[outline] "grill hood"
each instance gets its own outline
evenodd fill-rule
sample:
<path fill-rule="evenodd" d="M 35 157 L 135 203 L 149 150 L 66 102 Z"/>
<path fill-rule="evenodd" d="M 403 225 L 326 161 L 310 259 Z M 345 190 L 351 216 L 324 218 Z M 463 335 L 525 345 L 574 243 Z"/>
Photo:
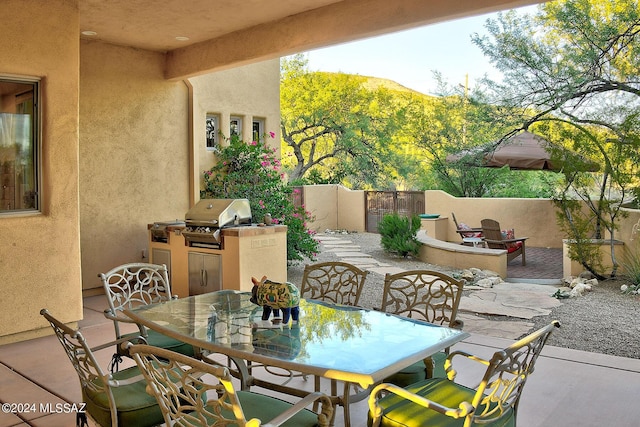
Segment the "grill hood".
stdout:
<path fill-rule="evenodd" d="M 202 199 L 187 212 L 185 216 L 185 222 L 187 226 L 204 227 L 220 228 L 232 225 L 250 224 L 252 216 L 249 201 L 246 199 Z"/>

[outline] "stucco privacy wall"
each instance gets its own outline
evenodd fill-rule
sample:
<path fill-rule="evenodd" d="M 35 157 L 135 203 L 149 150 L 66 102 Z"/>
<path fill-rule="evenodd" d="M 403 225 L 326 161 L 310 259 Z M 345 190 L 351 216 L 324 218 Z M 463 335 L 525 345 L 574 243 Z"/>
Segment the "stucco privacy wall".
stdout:
<path fill-rule="evenodd" d="M 0 73 L 41 78 L 42 142 L 42 214 L 5 216 L 0 217 L 0 331 L 0 344 L 18 339 L 13 334 L 45 326 L 38 310 L 48 307 L 65 322 L 77 321 L 82 317 L 79 224 L 78 191 L 78 138 L 79 56 L 77 2 L 69 0 L 3 0 L 1 6 L 3 18 L 0 27 Z M 28 332 L 22 339 L 35 335 Z"/>
<path fill-rule="evenodd" d="M 443 191 L 435 190 L 425 191 L 426 212 L 437 214 L 449 218 L 449 231 L 447 235 L 447 241 L 460 242 L 460 237 L 455 231 L 455 225 L 451 217 L 451 212 L 455 213 L 457 221 L 467 224 L 472 227 L 479 227 L 482 219 L 489 218 L 498 221 L 503 229 L 514 229 L 517 237 L 529 237 L 525 245 L 537 247 L 562 248 L 563 234 L 556 223 L 556 211 L 551 200 L 547 199 L 488 198 L 456 198 Z"/>
<path fill-rule="evenodd" d="M 189 176 L 188 87 L 182 82 L 168 82 L 163 77 L 163 54 L 95 42 L 82 41 L 80 53 L 80 211 L 83 289 L 102 288 L 97 273 L 105 272 L 122 263 L 147 261 L 142 256 L 142 251 L 147 249 L 147 224 L 156 221 L 182 219 L 189 206 Z"/>
<path fill-rule="evenodd" d="M 438 214 L 447 219 L 448 228 L 445 241 L 460 242 L 460 237 L 455 231 L 455 225 L 451 217 L 451 212 L 455 212 L 457 220 L 478 228 L 482 219 L 489 218 L 497 220 L 503 228 L 514 228 L 517 236 L 529 237 L 527 245 L 539 247 L 562 248 L 563 235 L 556 222 L 555 209 L 550 199 L 457 198 L 438 190 L 425 191 L 425 212 Z M 318 232 L 328 229 L 342 229 L 361 232 L 365 231 L 365 192 L 332 185 L 322 185 L 318 186 L 307 186 L 303 189 L 306 208 L 316 217 L 310 227 Z"/>

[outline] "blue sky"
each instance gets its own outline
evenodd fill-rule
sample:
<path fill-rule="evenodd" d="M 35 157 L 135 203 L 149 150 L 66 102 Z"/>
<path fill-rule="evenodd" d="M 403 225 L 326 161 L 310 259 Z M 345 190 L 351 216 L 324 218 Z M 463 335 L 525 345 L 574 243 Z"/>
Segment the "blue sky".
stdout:
<path fill-rule="evenodd" d="M 440 71 L 450 85 L 464 84 L 467 74 L 470 87 L 486 73 L 493 78 L 499 78 L 500 74 L 488 61 L 477 46 L 471 42 L 471 34 L 476 33 L 482 35 L 488 33 L 484 27 L 486 19 L 498 14 L 487 14 L 436 24 L 336 46 L 304 52 L 308 59 L 308 66 L 311 71 L 339 72 L 390 79 L 406 87 L 425 93 L 432 93 L 436 87 L 432 71 Z M 521 13 L 531 13 L 535 11 L 536 5 L 517 9 Z"/>

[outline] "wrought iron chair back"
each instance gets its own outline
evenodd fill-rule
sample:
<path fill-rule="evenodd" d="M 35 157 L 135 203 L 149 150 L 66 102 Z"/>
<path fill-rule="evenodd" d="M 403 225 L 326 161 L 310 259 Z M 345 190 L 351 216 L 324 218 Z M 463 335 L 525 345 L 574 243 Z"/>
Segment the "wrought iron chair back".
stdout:
<path fill-rule="evenodd" d="M 325 301 L 337 304 L 356 306 L 358 305 L 360 297 L 365 281 L 368 272 L 361 269 L 351 264 L 343 262 L 325 262 L 308 265 L 304 269 L 301 287 L 301 296 L 305 298 Z"/>
<path fill-rule="evenodd" d="M 74 368 L 78 376 L 87 411 L 101 426 L 119 426 L 119 418 L 123 420 L 122 425 L 132 421 L 140 426 L 151 426 L 162 423 L 162 415 L 155 400 L 145 392 L 145 382 L 137 367 L 131 367 L 115 375 L 103 371 L 93 352 L 124 343 L 126 340 L 112 341 L 90 348 L 80 331 L 72 329 L 51 315 L 45 308 L 39 312 L 48 321 Z M 137 401 L 132 406 L 137 406 L 140 411 L 138 415 L 134 415 L 130 405 L 133 395 Z M 78 413 L 77 425 L 87 424 L 84 413 Z M 122 412 L 127 411 L 128 415 L 123 419 Z"/>
<path fill-rule="evenodd" d="M 428 270 L 413 270 L 394 274 L 387 274 L 385 278 L 381 309 L 383 311 L 442 325 L 460 328 L 463 323 L 455 319 L 461 298 L 464 282 L 442 273 Z"/>
<path fill-rule="evenodd" d="M 470 423 L 487 423 L 500 420 L 507 412 L 510 407 L 513 411 L 515 419 L 523 389 L 527 380 L 534 370 L 535 363 L 553 329 L 560 326 L 559 322 L 555 321 L 523 338 L 501 351 L 495 352 L 490 360 L 483 378 L 477 389 L 474 399 L 471 403 L 475 410 L 471 418 Z M 451 359 L 456 355 L 452 353 L 445 364 L 445 368 L 450 378 L 455 378 L 455 372 L 451 366 Z M 468 356 L 462 352 L 462 356 Z"/>
<path fill-rule="evenodd" d="M 146 263 L 131 263 L 118 266 L 105 273 L 98 274 L 103 284 L 112 316 L 117 316 L 122 310 L 135 308 L 141 306 L 169 300 L 176 297 L 171 295 L 170 283 L 166 266 Z M 114 318 L 117 339 L 121 337 L 119 326 L 119 318 Z"/>
<path fill-rule="evenodd" d="M 121 323 L 135 323 L 121 312 L 125 310 L 166 301 L 177 298 L 174 294 L 172 296 L 167 266 L 145 263 L 128 263 L 116 267 L 105 273 L 99 274 L 107 297 L 109 307 L 105 312 L 105 317 L 113 321 L 115 330 L 116 339 L 131 337 L 132 333 L 124 333 L 121 329 Z M 193 355 L 201 351 L 191 346 L 153 331 L 148 331 L 143 325 L 137 325 L 139 331 L 132 335 L 141 335 L 149 344 L 173 350 L 189 355 Z M 111 372 L 116 372 L 123 356 L 127 356 L 127 352 L 118 346 L 110 367 Z"/>
<path fill-rule="evenodd" d="M 276 426 L 280 425 L 288 420 L 301 427 L 309 425 L 328 426 L 334 409 L 328 397 L 321 393 L 312 393 L 293 405 L 271 397 L 248 391 L 235 391 L 232 378 L 227 367 L 208 363 L 168 350 L 146 345 L 131 345 L 129 350 L 146 379 L 151 393 L 155 396 L 162 411 L 166 425 L 213 426 L 232 425 L 240 427 L 250 427 L 263 425 Z M 248 414 L 260 416 L 260 410 L 275 405 L 287 409 L 267 424 L 263 424 L 258 416 L 247 420 Z M 312 413 L 304 408 L 316 401 L 321 403 L 320 413 Z M 250 402 L 252 406 L 243 407 L 243 401 Z M 272 414 L 274 408 L 262 413 Z M 304 412 L 304 418 L 294 418 Z"/>
<path fill-rule="evenodd" d="M 428 270 L 413 270 L 394 274 L 386 274 L 382 299 L 381 310 L 385 312 L 399 315 L 459 329 L 463 328 L 463 322 L 456 318 L 458 307 L 461 299 L 464 282 L 442 273 Z M 384 382 L 390 382 L 401 386 L 405 386 L 417 381 L 433 377 L 436 373 L 436 364 L 439 372 L 442 376 L 442 363 L 449 351 L 448 347 L 442 352 L 409 366 L 386 378 Z"/>
<path fill-rule="evenodd" d="M 489 361 L 466 352 L 454 351 L 449 354 L 445 363 L 447 378 L 433 378 L 402 388 L 392 384 L 384 383 L 377 386 L 373 389 L 369 399 L 371 427 L 398 425 L 396 420 L 402 420 L 406 426 L 437 425 L 455 420 L 464 420 L 463 425 L 467 427 L 474 425 L 516 425 L 517 411 L 523 389 L 547 340 L 554 329 L 561 326 L 559 322 L 553 321 L 548 325 L 526 336 L 503 350 L 497 351 Z M 457 372 L 453 367 L 453 362 L 459 356 L 486 366 L 483 377 L 477 387 L 468 387 L 455 382 Z M 407 413 L 412 413 L 411 419 L 407 421 Z"/>

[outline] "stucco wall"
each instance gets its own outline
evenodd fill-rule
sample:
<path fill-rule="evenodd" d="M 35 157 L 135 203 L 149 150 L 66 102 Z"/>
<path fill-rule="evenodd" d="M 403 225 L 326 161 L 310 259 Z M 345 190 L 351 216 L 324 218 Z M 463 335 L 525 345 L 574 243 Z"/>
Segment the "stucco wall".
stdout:
<path fill-rule="evenodd" d="M 166 81 L 162 75 L 163 56 L 157 53 L 96 42 L 82 42 L 81 47 L 80 187 L 83 284 L 84 289 L 101 288 L 97 274 L 123 263 L 143 261 L 141 252 L 147 249 L 147 224 L 159 221 L 183 219 L 190 206 L 190 191 L 193 200 L 198 200 L 203 170 L 211 167 L 215 160 L 213 153 L 206 150 L 205 118 L 207 113 L 219 113 L 228 135 L 230 114 L 243 116 L 243 133 L 250 136 L 252 117 L 265 118 L 266 131 L 277 132 L 279 125 L 279 61 L 275 60 L 190 79 L 189 83 Z M 190 178 L 196 183 L 190 189 Z M 280 141 L 278 136 L 269 142 Z"/>
<path fill-rule="evenodd" d="M 158 53 L 95 42 L 82 41 L 81 45 L 80 114 L 80 200 L 83 289 L 88 289 L 102 286 L 97 275 L 123 263 L 143 261 L 142 251 L 147 249 L 147 223 L 182 218 L 189 207 L 188 191 L 189 187 L 188 88 L 183 82 L 168 82 L 163 77 L 163 56 Z"/>
<path fill-rule="evenodd" d="M 203 185 L 203 172 L 211 168 L 216 162 L 214 152 L 206 148 L 205 120 L 208 113 L 218 115 L 220 121 L 221 145 L 226 145 L 224 138 L 228 138 L 230 134 L 229 123 L 231 115 L 243 118 L 242 139 L 248 142 L 252 140 L 252 123 L 254 118 L 264 120 L 266 134 L 275 133 L 275 138 L 267 137 L 266 141 L 269 146 L 276 149 L 276 156 L 280 156 L 280 143 L 279 59 L 275 59 L 188 79 L 193 88 L 194 158 L 194 182 L 196 182 L 194 199 L 198 201 L 200 189 Z"/>
<path fill-rule="evenodd" d="M 304 199 L 305 209 L 311 213 L 314 218 L 313 222 L 309 224 L 310 228 L 316 231 L 323 231 L 327 229 L 337 229 L 338 203 L 338 186 L 332 185 L 314 185 L 314 186 L 304 186 Z"/>
<path fill-rule="evenodd" d="M 451 216 L 452 211 L 455 215 L 457 220 L 472 227 L 480 227 L 481 220 L 487 218 L 497 220 L 503 229 L 514 229 L 517 237 L 528 237 L 527 246 L 539 247 L 562 248 L 563 234 L 556 223 L 556 211 L 550 199 L 483 198 L 456 198 L 442 191 L 431 190 L 425 192 L 426 212 L 440 215 L 449 219 L 449 231 L 447 235 L 447 241 L 460 242 L 460 237 L 455 231 L 455 225 Z"/>
<path fill-rule="evenodd" d="M 39 314 L 40 308 L 49 307 L 52 313 L 66 322 L 78 321 L 82 316 L 78 194 L 78 135 L 79 59 L 77 3 L 70 0 L 53 0 L 45 2 L 34 0 L 4 0 L 1 6 L 3 18 L 0 27 L 0 73 L 42 78 L 41 92 L 42 130 L 42 214 L 5 216 L 0 217 L 0 331 L 0 344 L 18 339 L 12 334 L 44 327 L 46 323 Z"/>

